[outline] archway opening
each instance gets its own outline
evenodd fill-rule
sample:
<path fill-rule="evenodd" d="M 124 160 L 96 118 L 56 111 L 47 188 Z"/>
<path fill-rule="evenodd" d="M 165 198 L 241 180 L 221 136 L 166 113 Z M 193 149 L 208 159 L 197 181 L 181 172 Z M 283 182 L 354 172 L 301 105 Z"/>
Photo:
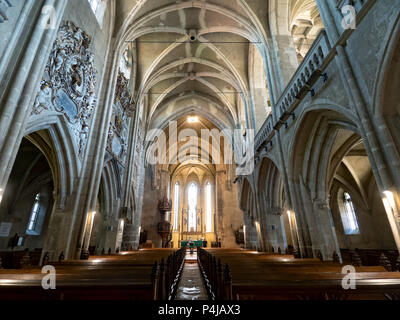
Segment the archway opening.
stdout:
<path fill-rule="evenodd" d="M 261 229 L 263 233 L 263 238 L 265 242 L 265 250 L 274 252 L 283 251 L 293 252 L 294 248 L 298 248 L 297 232 L 297 228 L 294 216 L 291 209 L 288 205 L 281 175 L 278 169 L 271 159 L 264 158 L 260 169 L 258 181 L 258 199 L 261 213 L 260 218 Z"/>
<path fill-rule="evenodd" d="M 319 256 L 321 253 L 324 259 L 332 259 L 335 255 L 350 249 L 392 249 L 396 248 L 389 217 L 383 205 L 383 198 L 374 174 L 373 160 L 369 159 L 369 153 L 356 125 L 350 119 L 335 111 L 314 111 L 305 115 L 301 124 L 302 129 L 307 126 L 308 130 L 301 130 L 296 139 L 296 143 L 292 158 L 294 169 L 292 173 L 294 182 L 298 187 L 298 191 L 294 197 L 297 208 L 296 217 L 301 226 L 300 238 L 303 254 L 310 256 Z"/>
<path fill-rule="evenodd" d="M 339 246 L 341 250 L 368 249 L 380 249 L 391 250 L 396 249 L 396 247 L 382 200 L 364 144 L 360 136 L 357 134 L 345 129 L 338 129 L 333 152 L 335 152 L 331 161 L 332 169 L 332 174 L 329 192 L 330 206 Z M 340 159 L 340 163 L 335 163 L 335 159 Z"/>
<path fill-rule="evenodd" d="M 30 253 L 32 265 L 38 265 L 40 260 L 42 250 L 46 236 L 50 217 L 53 210 L 54 202 L 53 194 L 54 190 L 54 183 L 53 174 L 49 163 L 45 155 L 41 149 L 45 144 L 44 142 L 48 137 L 44 131 L 33 134 L 22 139 L 8 182 L 4 190 L 0 206 L 1 235 L 0 236 L 0 250 L 17 252 L 27 249 Z M 4 267 L 20 267 L 7 260 L 2 262 Z"/>

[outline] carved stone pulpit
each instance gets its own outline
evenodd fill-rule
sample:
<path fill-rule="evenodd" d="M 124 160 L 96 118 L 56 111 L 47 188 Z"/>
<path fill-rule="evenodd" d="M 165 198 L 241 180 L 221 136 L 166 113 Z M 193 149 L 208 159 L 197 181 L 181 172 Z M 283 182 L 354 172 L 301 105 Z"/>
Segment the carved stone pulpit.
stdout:
<path fill-rule="evenodd" d="M 171 241 L 171 223 L 168 221 L 163 221 L 158 223 L 158 232 L 161 236 L 162 240 L 162 246 L 163 248 L 167 248 L 168 243 Z"/>
<path fill-rule="evenodd" d="M 162 248 L 166 248 L 168 244 L 171 240 L 172 233 L 171 230 L 171 223 L 165 219 L 166 215 L 166 213 L 171 211 L 172 207 L 172 200 L 169 200 L 165 195 L 163 199 L 159 201 L 158 208 L 160 212 L 161 216 L 161 221 L 158 225 L 158 232 L 160 235 L 162 239 Z"/>

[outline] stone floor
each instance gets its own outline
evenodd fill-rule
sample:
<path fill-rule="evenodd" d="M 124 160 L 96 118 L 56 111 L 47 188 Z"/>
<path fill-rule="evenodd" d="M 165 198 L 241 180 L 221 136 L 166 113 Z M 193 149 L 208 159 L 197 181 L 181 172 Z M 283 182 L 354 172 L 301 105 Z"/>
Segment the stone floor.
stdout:
<path fill-rule="evenodd" d="M 208 297 L 206 289 L 204 286 L 200 270 L 197 261 L 197 256 L 195 251 L 192 255 L 188 252 L 183 272 L 179 283 L 175 300 L 208 300 Z"/>

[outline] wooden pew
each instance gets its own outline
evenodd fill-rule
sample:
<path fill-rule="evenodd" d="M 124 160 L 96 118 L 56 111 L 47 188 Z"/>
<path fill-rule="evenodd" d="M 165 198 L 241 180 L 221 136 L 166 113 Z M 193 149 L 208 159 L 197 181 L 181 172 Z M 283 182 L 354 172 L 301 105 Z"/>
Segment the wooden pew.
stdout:
<path fill-rule="evenodd" d="M 1 263 L 1 267 L 5 269 L 19 269 L 24 267 L 33 266 L 39 266 L 41 254 L 42 254 L 42 249 L 35 249 L 32 251 L 27 250 L 9 251 L 4 251 L 0 252 Z"/>
<path fill-rule="evenodd" d="M 135 252 L 118 255 L 93 257 L 87 260 L 64 261 L 52 264 L 56 270 L 56 290 L 44 290 L 41 285 L 43 275 L 40 268 L 13 270 L 0 270 L 0 300 L 132 300 L 166 300 L 173 297 L 179 277 L 183 267 L 184 250 L 175 251 L 171 250 L 154 250 L 150 252 Z"/>
<path fill-rule="evenodd" d="M 210 297 L 218 300 L 231 299 L 290 300 L 297 299 L 388 299 L 400 297 L 400 273 L 388 272 L 381 266 L 364 266 L 356 267 L 356 280 L 357 290 L 344 290 L 342 286 L 342 265 L 332 262 L 323 262 L 318 259 L 296 259 L 289 255 L 278 255 L 259 253 L 241 250 L 228 250 L 214 249 L 204 250 L 200 249 L 199 260 L 204 278 L 208 288 Z"/>
<path fill-rule="evenodd" d="M 362 265 L 369 266 L 373 266 L 382 265 L 381 259 L 383 254 L 387 259 L 390 265 L 385 266 L 392 271 L 400 271 L 399 259 L 400 259 L 398 251 L 394 250 L 385 250 L 363 249 L 357 249 L 353 250 L 345 249 L 341 249 L 342 258 L 345 263 L 351 263 L 353 259 L 352 258 L 355 253 L 359 256 L 361 261 Z"/>

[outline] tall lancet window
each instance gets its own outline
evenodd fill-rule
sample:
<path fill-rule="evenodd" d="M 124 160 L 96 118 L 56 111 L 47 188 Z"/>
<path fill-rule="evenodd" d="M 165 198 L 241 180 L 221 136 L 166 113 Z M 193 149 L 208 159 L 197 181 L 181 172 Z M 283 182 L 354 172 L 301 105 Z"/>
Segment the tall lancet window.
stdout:
<path fill-rule="evenodd" d="M 196 231 L 197 209 L 196 210 L 197 204 L 197 187 L 195 183 L 192 183 L 189 188 L 188 193 L 188 228 L 190 232 L 194 232 Z"/>
<path fill-rule="evenodd" d="M 31 213 L 27 229 L 27 231 L 35 231 L 39 216 L 40 210 L 40 194 L 36 194 L 35 198 L 31 211 Z"/>
<path fill-rule="evenodd" d="M 176 231 L 178 230 L 179 216 L 179 193 L 180 187 L 178 182 L 176 182 L 174 190 L 174 230 Z"/>
<path fill-rule="evenodd" d="M 341 215 L 344 228 L 345 234 L 359 234 L 359 228 L 353 203 L 353 202 L 349 193 L 345 192 L 344 191 L 343 195 L 344 213 L 343 211 Z"/>
<path fill-rule="evenodd" d="M 212 187 L 210 182 L 208 182 L 206 186 L 206 232 L 212 232 Z"/>

